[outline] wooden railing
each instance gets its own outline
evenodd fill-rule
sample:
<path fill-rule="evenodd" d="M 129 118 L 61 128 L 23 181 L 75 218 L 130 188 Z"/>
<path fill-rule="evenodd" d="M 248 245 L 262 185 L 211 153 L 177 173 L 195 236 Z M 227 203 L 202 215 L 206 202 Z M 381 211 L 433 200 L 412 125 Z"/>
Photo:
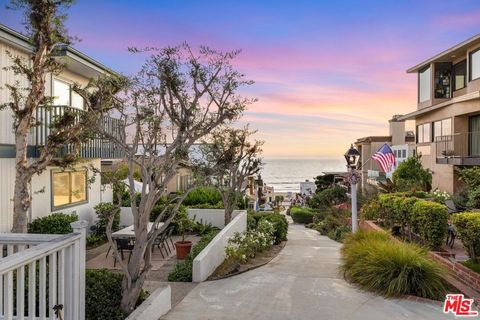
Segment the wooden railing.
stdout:
<path fill-rule="evenodd" d="M 51 106 L 49 107 L 41 107 L 36 109 L 36 119 L 38 124 L 32 133 L 32 142 L 37 148 L 45 145 L 52 130 L 52 126 L 57 119 L 65 114 L 67 111 L 77 115 L 76 120 L 80 121 L 80 115 L 86 111 L 68 106 Z M 98 158 L 113 159 L 123 157 L 123 154 L 113 141 L 107 139 L 103 139 L 99 137 L 94 137 L 87 142 L 81 144 L 79 152 L 82 158 Z M 107 116 L 103 116 L 102 123 L 104 130 L 117 139 L 122 140 L 121 136 L 122 124 L 120 120 Z M 73 151 L 73 145 L 67 145 L 62 149 L 62 154 L 67 154 Z"/>
<path fill-rule="evenodd" d="M 62 319 L 83 320 L 85 316 L 85 255 L 86 221 L 72 222 L 73 233 L 65 235 L 8 234 L 0 234 L 0 319 L 57 319 L 56 309 L 62 314 Z"/>

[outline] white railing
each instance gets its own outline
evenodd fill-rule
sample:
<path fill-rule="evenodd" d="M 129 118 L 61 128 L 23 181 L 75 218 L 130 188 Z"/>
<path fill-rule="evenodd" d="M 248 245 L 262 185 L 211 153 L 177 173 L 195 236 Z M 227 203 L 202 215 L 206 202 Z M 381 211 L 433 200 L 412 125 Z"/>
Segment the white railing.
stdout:
<path fill-rule="evenodd" d="M 85 243 L 87 221 L 79 221 L 72 223 L 73 233 L 64 235 L 10 234 L 0 234 L 0 319 L 46 319 L 83 320 L 85 316 Z M 58 318 L 55 309 L 60 309 L 58 313 Z"/>

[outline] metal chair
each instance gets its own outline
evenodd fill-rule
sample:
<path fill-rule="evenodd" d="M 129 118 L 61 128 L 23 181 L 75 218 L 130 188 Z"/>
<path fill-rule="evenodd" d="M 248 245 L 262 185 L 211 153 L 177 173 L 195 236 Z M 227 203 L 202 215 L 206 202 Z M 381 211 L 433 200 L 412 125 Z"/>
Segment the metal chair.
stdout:
<path fill-rule="evenodd" d="M 130 262 L 131 254 L 134 247 L 134 245 L 130 239 L 115 239 L 116 247 L 117 245 L 117 250 L 121 252 L 120 253 L 122 261 L 124 260 L 124 251 L 129 251 L 129 257 L 128 262 Z M 116 265 L 117 257 L 115 255 L 114 260 L 114 268 Z"/>

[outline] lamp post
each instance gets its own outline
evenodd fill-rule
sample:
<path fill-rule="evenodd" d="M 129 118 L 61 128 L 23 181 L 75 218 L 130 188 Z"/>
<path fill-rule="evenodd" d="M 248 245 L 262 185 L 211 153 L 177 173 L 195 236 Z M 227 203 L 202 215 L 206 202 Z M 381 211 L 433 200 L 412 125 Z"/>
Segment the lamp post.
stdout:
<path fill-rule="evenodd" d="M 351 204 L 352 216 L 352 232 L 354 233 L 358 230 L 357 207 L 357 184 L 359 180 L 359 176 L 356 170 L 358 162 L 360 158 L 360 154 L 358 150 L 354 148 L 353 143 L 344 155 L 347 163 L 347 167 L 349 171 L 347 179 L 351 186 L 351 200 L 352 206 Z"/>

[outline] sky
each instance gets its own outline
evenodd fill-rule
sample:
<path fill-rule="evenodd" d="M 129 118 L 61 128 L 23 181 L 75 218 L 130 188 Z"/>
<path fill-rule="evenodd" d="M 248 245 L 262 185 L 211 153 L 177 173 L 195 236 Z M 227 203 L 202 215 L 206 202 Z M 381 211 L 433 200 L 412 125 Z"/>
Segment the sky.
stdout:
<path fill-rule="evenodd" d="M 242 92 L 245 96 L 257 98 L 258 102 L 249 107 L 242 120 L 258 130 L 257 138 L 265 140 L 264 153 L 265 157 L 304 158 L 339 157 L 358 137 L 388 134 L 388 120 L 395 114 L 403 114 L 415 110 L 417 97 L 417 78 L 415 74 L 407 74 L 406 69 L 480 32 L 480 2 L 464 0 L 425 0 L 379 1 L 357 0 L 330 1 L 316 0 L 244 0 L 240 1 L 226 0 L 175 0 L 137 1 L 109 0 L 96 1 L 78 0 L 68 12 L 67 26 L 70 34 L 82 40 L 74 46 L 88 55 L 116 70 L 128 75 L 136 73 L 143 61 L 141 57 L 128 52 L 127 47 L 163 47 L 177 45 L 186 41 L 193 46 L 207 45 L 222 51 L 241 49 L 243 53 L 234 61 L 233 65 L 256 83 Z M 17 30 L 23 30 L 21 13 L 4 9 L 8 0 L 0 0 L 0 22 Z"/>

